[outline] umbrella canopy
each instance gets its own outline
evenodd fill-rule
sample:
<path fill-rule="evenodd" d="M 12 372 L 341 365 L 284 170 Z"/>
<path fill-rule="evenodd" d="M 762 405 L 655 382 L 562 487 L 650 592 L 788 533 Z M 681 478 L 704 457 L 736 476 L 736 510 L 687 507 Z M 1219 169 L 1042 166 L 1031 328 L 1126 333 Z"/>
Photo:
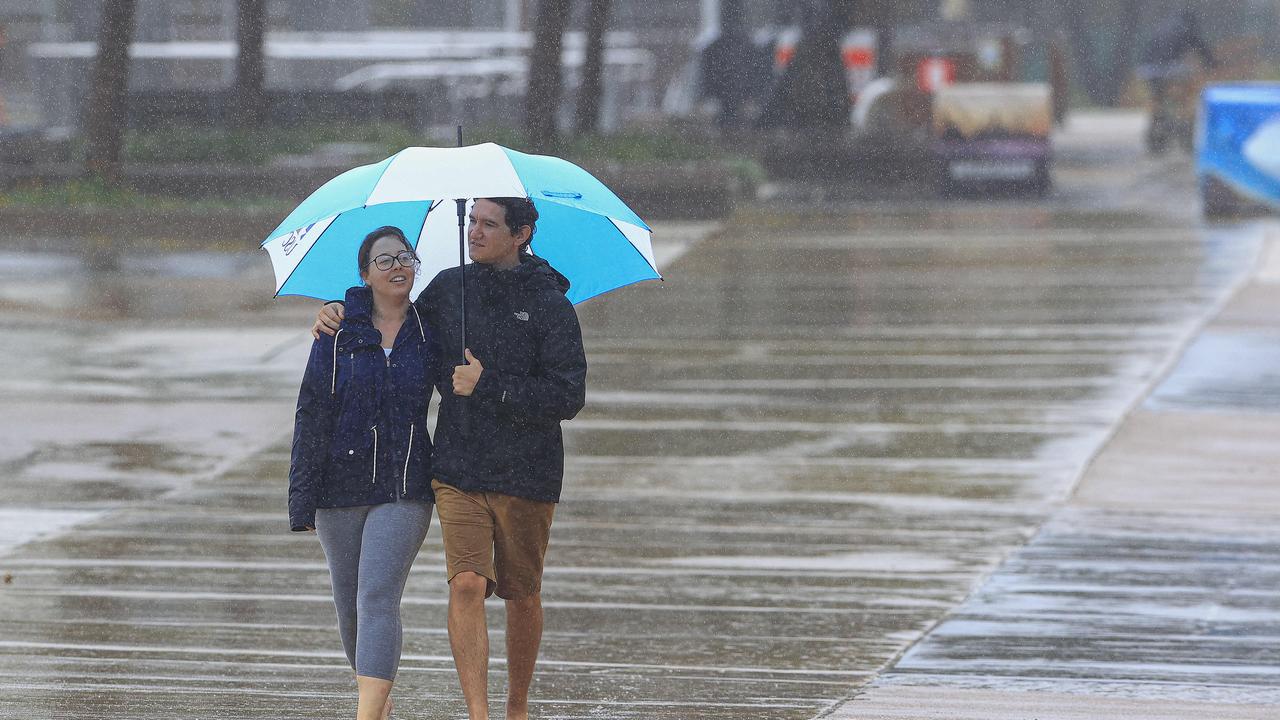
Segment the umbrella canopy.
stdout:
<path fill-rule="evenodd" d="M 276 295 L 300 295 L 322 299 L 341 298 L 347 288 L 360 283 L 355 254 L 364 235 L 382 225 L 394 225 L 402 229 L 424 262 L 412 293 L 413 298 L 440 269 L 458 264 L 458 220 L 454 200 L 494 197 L 529 197 L 540 214 L 531 248 L 571 281 L 568 297 L 574 304 L 625 285 L 661 277 L 655 265 L 649 227 L 600 181 L 579 167 L 560 158 L 526 154 L 491 143 L 453 148 L 410 147 L 380 162 L 352 169 L 330 180 L 299 205 L 261 244 L 272 260 L 276 278 Z"/>

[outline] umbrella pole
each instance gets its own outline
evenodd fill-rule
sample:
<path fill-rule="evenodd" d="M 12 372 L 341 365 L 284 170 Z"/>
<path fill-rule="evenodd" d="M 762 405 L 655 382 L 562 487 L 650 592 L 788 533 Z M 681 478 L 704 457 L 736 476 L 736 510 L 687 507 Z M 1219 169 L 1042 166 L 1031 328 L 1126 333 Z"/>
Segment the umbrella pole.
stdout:
<path fill-rule="evenodd" d="M 465 350 L 467 346 L 466 335 L 466 301 L 465 297 L 466 289 L 465 271 L 466 255 L 465 224 L 465 211 L 467 200 L 458 198 L 457 202 L 460 281 L 461 297 L 460 303 L 462 347 L 460 351 L 460 357 L 465 365 Z"/>
<path fill-rule="evenodd" d="M 467 345 L 466 320 L 466 286 L 465 271 L 466 261 L 465 212 L 467 199 L 456 199 L 458 221 L 460 297 L 461 335 L 460 364 L 468 364 L 465 358 Z M 460 432 L 464 437 L 469 435 L 469 420 L 468 403 L 464 402 L 460 404 Z M 457 125 L 457 143 L 460 148 L 463 144 L 462 133 L 462 125 Z"/>
<path fill-rule="evenodd" d="M 465 225 L 465 217 L 466 199 L 457 199 L 457 206 L 459 249 L 460 286 L 461 292 L 461 327 L 462 347 L 460 351 L 460 362 L 466 364 L 465 351 L 467 346 L 466 337 L 466 302 L 465 298 L 466 288 L 465 274 L 466 254 Z M 461 147 L 463 143 L 463 136 L 462 125 L 457 125 L 457 146 Z"/>

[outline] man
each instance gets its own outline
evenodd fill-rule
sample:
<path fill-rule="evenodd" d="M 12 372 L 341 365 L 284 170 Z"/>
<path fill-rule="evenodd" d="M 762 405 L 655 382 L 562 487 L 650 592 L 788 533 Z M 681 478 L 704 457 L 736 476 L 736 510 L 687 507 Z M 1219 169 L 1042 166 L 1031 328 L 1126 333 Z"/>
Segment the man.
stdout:
<path fill-rule="evenodd" d="M 1184 60 L 1191 53 L 1197 53 L 1208 68 L 1216 68 L 1217 64 L 1209 45 L 1202 36 L 1196 16 L 1192 11 L 1183 9 L 1170 16 L 1156 27 L 1142 54 L 1138 75 L 1148 83 L 1151 95 L 1152 116 L 1147 135 L 1148 148 L 1156 152 L 1163 150 L 1171 134 L 1175 132 L 1177 110 L 1169 107 L 1171 85 L 1187 80 L 1191 74 L 1191 69 Z M 1183 131 L 1188 138 L 1191 129 L 1189 121 Z"/>
<path fill-rule="evenodd" d="M 541 579 L 549 532 L 563 477 L 563 446 L 559 422 L 573 418 L 585 403 L 586 362 L 576 313 L 564 294 L 570 283 L 544 260 L 525 252 L 536 229 L 537 211 L 527 198 L 477 199 L 469 216 L 468 248 L 473 264 L 440 272 L 414 302 L 439 339 L 442 370 L 437 388 L 441 398 L 435 438 L 433 489 L 443 534 L 450 590 L 448 625 L 451 648 L 471 720 L 487 720 L 488 637 L 484 601 L 493 592 L 506 601 L 508 683 L 507 720 L 524 720 L 528 714 L 528 694 L 542 634 Z M 323 306 L 313 331 L 334 332 L 342 316 L 340 303 Z M 462 341 L 460 272 L 466 272 L 466 349 L 458 359 Z"/>

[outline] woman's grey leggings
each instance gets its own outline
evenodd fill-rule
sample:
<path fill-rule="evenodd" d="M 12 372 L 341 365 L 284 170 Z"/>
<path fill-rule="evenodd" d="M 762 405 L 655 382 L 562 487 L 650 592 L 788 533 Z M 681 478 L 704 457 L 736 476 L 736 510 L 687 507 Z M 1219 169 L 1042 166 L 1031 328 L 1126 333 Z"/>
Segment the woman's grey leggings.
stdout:
<path fill-rule="evenodd" d="M 395 503 L 339 508 L 317 509 L 316 529 L 328 562 L 340 634 L 346 655 L 357 675 L 394 681 L 400 659 L 402 640 L 400 603 L 409 570 L 429 528 L 432 508 L 429 502 L 402 499 Z"/>

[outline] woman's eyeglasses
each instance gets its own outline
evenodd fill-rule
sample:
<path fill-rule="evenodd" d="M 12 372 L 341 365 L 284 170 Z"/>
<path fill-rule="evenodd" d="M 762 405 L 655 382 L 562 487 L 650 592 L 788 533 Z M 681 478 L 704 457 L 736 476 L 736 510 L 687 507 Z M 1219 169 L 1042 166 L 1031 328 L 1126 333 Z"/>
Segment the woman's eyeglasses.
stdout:
<path fill-rule="evenodd" d="M 369 263 L 365 266 L 372 265 L 378 269 L 383 271 L 390 270 L 396 262 L 402 267 L 411 269 L 415 267 L 419 261 L 415 254 L 407 250 L 394 255 L 386 254 L 382 254 L 376 257 Z"/>

